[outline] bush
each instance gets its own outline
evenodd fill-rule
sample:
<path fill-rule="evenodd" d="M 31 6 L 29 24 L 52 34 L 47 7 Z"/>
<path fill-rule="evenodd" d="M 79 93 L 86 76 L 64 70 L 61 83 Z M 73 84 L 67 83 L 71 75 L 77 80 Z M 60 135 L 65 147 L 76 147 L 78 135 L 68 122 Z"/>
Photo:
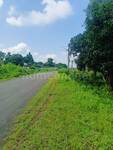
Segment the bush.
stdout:
<path fill-rule="evenodd" d="M 28 75 L 36 72 L 36 70 L 25 67 L 18 66 L 13 64 L 5 64 L 7 65 L 0 66 L 0 79 L 6 79 L 10 78 L 17 77 L 25 75 Z"/>
<path fill-rule="evenodd" d="M 105 81 L 102 74 L 98 72 L 97 71 L 96 76 L 93 71 L 84 71 L 74 70 L 70 70 L 70 74 L 69 72 L 71 78 L 74 80 L 77 80 L 83 83 L 88 84 L 99 86 L 105 85 Z"/>
<path fill-rule="evenodd" d="M 63 69 L 58 69 L 58 73 L 64 73 L 68 75 L 69 75 L 69 70 L 65 68 L 61 68 Z"/>

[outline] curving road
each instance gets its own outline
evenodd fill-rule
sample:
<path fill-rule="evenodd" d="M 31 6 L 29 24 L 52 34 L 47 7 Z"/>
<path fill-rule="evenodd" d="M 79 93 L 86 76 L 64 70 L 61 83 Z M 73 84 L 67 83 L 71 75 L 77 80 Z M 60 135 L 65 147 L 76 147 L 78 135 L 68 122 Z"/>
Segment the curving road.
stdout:
<path fill-rule="evenodd" d="M 41 88 L 54 73 L 41 73 L 39 74 L 38 74 L 23 78 L 19 78 L 7 81 L 1 81 L 0 84 L 0 145 L 1 145 L 3 141 L 2 140 L 7 134 L 11 125 L 11 123 L 15 117 L 16 115 L 20 113 L 22 109 L 27 103 Z"/>

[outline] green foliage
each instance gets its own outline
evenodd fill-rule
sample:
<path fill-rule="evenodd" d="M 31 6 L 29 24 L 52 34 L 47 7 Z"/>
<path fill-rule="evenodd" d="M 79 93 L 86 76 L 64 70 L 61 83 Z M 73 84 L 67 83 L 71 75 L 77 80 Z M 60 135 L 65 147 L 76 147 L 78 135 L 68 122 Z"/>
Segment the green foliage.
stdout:
<path fill-rule="evenodd" d="M 94 2 L 89 5 L 87 18 L 86 19 L 86 25 L 87 27 L 90 45 L 91 47 L 89 60 L 90 60 L 89 64 L 93 69 L 93 65 L 95 67 L 96 65 L 100 67 L 96 67 L 96 70 L 103 71 L 103 72 L 108 71 L 109 71 L 109 69 L 113 68 L 112 64 L 113 57 L 112 59 L 113 53 L 113 41 L 112 43 L 113 35 L 112 33 L 113 29 L 113 9 L 113 3 L 108 1 L 109 2 L 104 2 L 98 3 L 100 2 Z"/>
<path fill-rule="evenodd" d="M 4 53 L 0 51 L 0 64 L 1 66 L 4 62 L 5 57 L 5 53 Z"/>
<path fill-rule="evenodd" d="M 0 68 L 0 79 L 9 79 L 15 77 L 23 76 L 24 75 L 28 75 L 36 72 L 37 71 L 29 68 L 19 66 L 12 64 L 5 64 L 7 65 L 2 65 Z"/>
<path fill-rule="evenodd" d="M 113 90 L 113 41 L 112 43 L 113 37 L 113 1 L 111 0 L 91 0 L 88 7 L 87 12 L 86 10 L 87 15 L 85 23 L 86 23 L 86 31 L 82 34 L 78 35 L 71 39 L 69 46 L 70 53 L 74 55 L 77 53 L 79 53 L 79 54 L 76 61 L 77 65 L 80 70 L 86 70 L 87 67 L 95 72 L 101 72 L 109 85 Z"/>
<path fill-rule="evenodd" d="M 58 69 L 58 73 L 63 74 L 67 74 L 68 75 L 69 74 L 69 70 L 65 68 L 61 68 L 63 69 Z"/>
<path fill-rule="evenodd" d="M 36 68 L 40 68 L 38 69 L 43 68 L 44 68 L 44 63 L 42 62 L 35 62 L 33 66 Z"/>
<path fill-rule="evenodd" d="M 9 52 L 6 56 L 5 61 L 6 65 L 7 63 L 11 63 L 17 65 L 23 66 L 24 64 L 24 59 L 22 55 L 18 54 L 12 54 L 12 56 Z"/>
<path fill-rule="evenodd" d="M 113 102 L 111 97 L 104 91 L 100 90 L 100 95 L 97 94 L 95 90 L 82 85 L 78 82 L 68 81 L 62 78 L 55 78 L 54 80 L 50 81 L 42 91 L 38 95 L 34 97 L 25 110 L 23 114 L 18 117 L 15 127 L 10 135 L 7 139 L 7 142 L 3 149 L 4 150 L 39 150 L 37 149 L 44 150 L 44 149 L 51 150 L 112 150 L 113 148 Z"/>
<path fill-rule="evenodd" d="M 70 70 L 70 77 L 74 80 L 76 80 L 86 84 L 92 85 L 95 86 L 93 85 L 97 86 L 101 86 L 106 84 L 106 83 L 102 74 L 98 72 L 96 74 L 92 71 L 84 71 L 74 70 Z"/>
<path fill-rule="evenodd" d="M 79 53 L 80 53 L 83 48 L 82 39 L 83 39 L 83 35 L 82 34 L 78 34 L 78 35 L 72 38 L 71 38 L 70 42 L 68 46 L 69 52 L 70 54 L 74 54 L 75 56 Z"/>
<path fill-rule="evenodd" d="M 52 58 L 48 58 L 48 59 L 46 63 L 40 62 L 35 62 L 31 53 L 29 53 L 24 57 L 20 54 L 14 54 L 8 53 L 6 54 L 0 51 L 0 66 L 4 64 L 10 64 L 8 63 L 13 64 L 18 66 L 22 66 L 31 68 L 33 70 L 40 71 L 44 70 L 42 71 L 46 70 L 51 71 L 56 70 L 56 68 L 60 69 L 65 68 L 67 68 L 67 65 L 65 64 L 60 63 L 56 64 Z"/>
<path fill-rule="evenodd" d="M 46 67 L 55 67 L 55 64 L 53 59 L 52 58 L 48 58 L 47 62 L 44 64 Z"/>
<path fill-rule="evenodd" d="M 1 60 L 3 60 L 5 64 L 11 63 L 16 65 L 25 66 L 29 66 L 29 67 L 33 65 L 34 64 L 33 55 L 32 57 L 31 53 L 27 54 L 24 58 L 21 54 L 14 54 L 8 53 L 6 54 L 1 52 L 0 54 L 3 59 Z"/>
<path fill-rule="evenodd" d="M 60 63 L 56 64 L 56 67 L 59 69 L 66 69 L 67 67 L 67 65 L 65 64 Z"/>
<path fill-rule="evenodd" d="M 34 64 L 34 60 L 32 55 L 31 54 L 30 52 L 29 54 L 27 54 L 24 58 L 24 64 L 25 62 L 27 66 L 32 66 Z"/>
<path fill-rule="evenodd" d="M 73 57 L 77 56 L 77 60 L 76 58 L 75 61 L 77 65 L 78 69 L 83 70 L 87 69 L 86 68 L 87 61 L 88 47 L 87 34 L 85 31 L 83 34 L 79 34 L 71 39 L 69 44 L 68 46 L 69 54 L 75 56 Z"/>

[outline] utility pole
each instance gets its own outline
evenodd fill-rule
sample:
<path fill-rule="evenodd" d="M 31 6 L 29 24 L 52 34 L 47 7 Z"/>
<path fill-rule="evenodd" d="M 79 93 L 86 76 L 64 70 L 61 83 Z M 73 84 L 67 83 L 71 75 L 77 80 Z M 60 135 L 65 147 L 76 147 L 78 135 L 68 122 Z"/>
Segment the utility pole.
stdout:
<path fill-rule="evenodd" d="M 73 70 L 74 66 L 74 60 L 72 60 L 71 63 L 71 67 Z"/>

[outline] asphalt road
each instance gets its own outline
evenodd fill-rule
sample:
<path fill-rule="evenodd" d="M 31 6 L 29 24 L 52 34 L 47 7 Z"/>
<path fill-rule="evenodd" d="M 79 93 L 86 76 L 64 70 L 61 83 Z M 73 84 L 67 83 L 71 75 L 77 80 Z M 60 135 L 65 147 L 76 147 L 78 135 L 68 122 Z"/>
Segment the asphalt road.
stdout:
<path fill-rule="evenodd" d="M 16 116 L 20 113 L 27 103 L 41 88 L 47 81 L 49 77 L 50 77 L 54 74 L 52 73 L 42 73 L 40 74 L 34 75 L 27 77 L 23 78 L 19 78 L 7 81 L 1 81 L 0 84 L 0 146 L 1 144 L 3 139 L 7 134 L 11 125 L 12 122 Z"/>

